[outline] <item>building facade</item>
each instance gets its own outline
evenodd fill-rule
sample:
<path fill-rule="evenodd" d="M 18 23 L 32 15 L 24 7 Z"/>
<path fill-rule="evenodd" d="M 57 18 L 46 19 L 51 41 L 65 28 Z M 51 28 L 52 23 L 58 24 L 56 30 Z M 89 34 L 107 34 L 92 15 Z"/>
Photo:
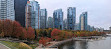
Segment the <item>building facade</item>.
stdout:
<path fill-rule="evenodd" d="M 87 31 L 90 31 L 91 30 L 91 26 L 89 25 L 87 25 Z"/>
<path fill-rule="evenodd" d="M 79 27 L 79 23 L 76 23 L 75 26 L 75 30 L 80 30 Z"/>
<path fill-rule="evenodd" d="M 14 4 L 14 0 L 0 0 L 0 19 L 3 20 L 7 19 L 12 20 L 14 21 L 15 19 L 15 15 Z"/>
<path fill-rule="evenodd" d="M 53 14 L 54 24 L 54 28 L 57 28 L 63 30 L 63 14 L 62 9 L 58 9 L 56 10 L 55 10 Z"/>
<path fill-rule="evenodd" d="M 33 0 L 34 1 L 30 1 L 30 3 L 32 7 L 32 14 L 31 17 L 32 15 L 31 20 L 31 27 L 36 29 L 40 29 L 40 7 L 37 1 Z"/>
<path fill-rule="evenodd" d="M 109 28 L 111 32 L 111 27 L 109 27 Z"/>
<path fill-rule="evenodd" d="M 47 18 L 47 10 L 45 9 L 41 9 L 40 12 L 40 27 L 41 29 L 45 29 L 46 28 Z"/>
<path fill-rule="evenodd" d="M 90 26 L 90 31 L 94 31 L 95 30 L 94 26 Z"/>
<path fill-rule="evenodd" d="M 27 1 L 30 1 L 28 0 L 14 0 L 14 4 L 15 14 L 15 20 L 19 22 L 24 28 L 25 26 L 25 7 L 27 3 Z"/>
<path fill-rule="evenodd" d="M 80 29 L 81 30 L 87 30 L 87 12 L 83 12 L 80 16 L 80 20 L 79 24 L 80 26 L 79 25 Z"/>
<path fill-rule="evenodd" d="M 64 30 L 67 30 L 67 20 L 66 18 L 63 22 L 63 23 L 64 28 L 63 26 Z"/>
<path fill-rule="evenodd" d="M 31 27 L 31 11 L 32 13 L 31 8 L 32 8 L 30 4 L 30 1 L 27 1 L 27 3 L 25 11 L 25 24 L 26 28 Z"/>
<path fill-rule="evenodd" d="M 68 30 L 74 30 L 75 26 L 76 18 L 76 8 L 74 7 L 69 7 L 67 10 L 67 22 L 68 22 L 67 26 Z"/>
<path fill-rule="evenodd" d="M 48 17 L 48 28 L 53 28 L 53 18 L 52 17 Z"/>
<path fill-rule="evenodd" d="M 26 15 L 25 19 L 26 23 L 26 27 L 31 25 L 32 28 L 36 29 L 40 29 L 40 7 L 37 1 L 34 0 L 29 2 L 28 3 L 26 7 Z"/>

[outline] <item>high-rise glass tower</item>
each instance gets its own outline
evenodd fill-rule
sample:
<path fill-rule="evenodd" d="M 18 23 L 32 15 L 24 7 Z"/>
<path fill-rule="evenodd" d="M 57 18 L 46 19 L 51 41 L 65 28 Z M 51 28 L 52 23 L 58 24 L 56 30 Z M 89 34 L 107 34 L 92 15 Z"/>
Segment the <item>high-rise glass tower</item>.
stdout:
<path fill-rule="evenodd" d="M 75 29 L 73 30 L 80 30 L 79 27 L 79 23 L 76 23 L 75 25 Z"/>
<path fill-rule="evenodd" d="M 54 28 L 57 28 L 63 30 L 63 14 L 62 9 L 58 9 L 56 10 L 55 10 L 53 14 L 54 24 Z"/>
<path fill-rule="evenodd" d="M 9 19 L 14 21 L 15 19 L 15 15 L 14 4 L 14 0 L 0 0 L 0 19 L 5 20 L 5 19 Z"/>
<path fill-rule="evenodd" d="M 80 27 L 80 30 L 87 30 L 87 12 L 83 12 L 80 16 L 80 23 L 79 21 L 80 25 L 79 23 Z"/>
<path fill-rule="evenodd" d="M 64 27 L 63 27 L 66 31 L 67 27 L 67 19 L 64 19 L 63 24 Z"/>
<path fill-rule="evenodd" d="M 52 17 L 48 17 L 48 28 L 53 28 L 53 18 Z"/>
<path fill-rule="evenodd" d="M 25 11 L 25 24 L 26 28 L 31 27 L 31 20 L 32 8 L 31 10 L 32 6 L 30 5 L 30 1 L 27 1 L 27 3 Z"/>
<path fill-rule="evenodd" d="M 27 4 L 26 9 L 26 15 L 25 19 L 26 17 L 26 22 L 30 22 L 29 23 L 30 24 L 32 28 L 36 29 L 40 29 L 40 7 L 37 1 L 33 0 L 34 1 L 29 1 L 31 2 Z M 28 23 L 26 24 L 27 26 L 28 24 Z M 31 19 L 28 19 L 29 18 Z"/>
<path fill-rule="evenodd" d="M 25 7 L 27 3 L 27 1 L 30 1 L 28 0 L 14 0 L 14 4 L 15 14 L 15 20 L 19 22 L 24 28 L 25 26 Z"/>
<path fill-rule="evenodd" d="M 40 27 L 41 29 L 45 29 L 46 28 L 47 16 L 47 10 L 45 9 L 41 9 L 40 12 Z"/>
<path fill-rule="evenodd" d="M 76 8 L 74 7 L 69 7 L 67 10 L 67 26 L 68 30 L 74 30 L 75 26 L 76 18 Z"/>
<path fill-rule="evenodd" d="M 111 27 L 109 27 L 109 28 L 111 32 Z"/>

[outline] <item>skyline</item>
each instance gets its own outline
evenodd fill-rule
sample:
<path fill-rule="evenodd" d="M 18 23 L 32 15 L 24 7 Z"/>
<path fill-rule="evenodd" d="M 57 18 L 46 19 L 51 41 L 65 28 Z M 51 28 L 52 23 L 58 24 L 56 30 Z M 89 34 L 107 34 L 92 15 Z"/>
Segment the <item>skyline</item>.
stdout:
<path fill-rule="evenodd" d="M 80 22 L 79 21 L 79 18 L 81 13 L 87 11 L 88 13 L 88 24 L 92 26 L 99 27 L 101 27 L 105 29 L 109 29 L 109 28 L 111 25 L 111 23 L 109 23 L 111 18 L 111 13 L 110 15 L 111 9 L 110 5 L 109 7 L 110 3 L 109 4 L 110 0 L 97 0 L 99 1 L 93 0 L 88 1 L 90 0 L 83 0 L 85 1 L 81 0 L 67 0 L 69 1 L 65 0 L 55 0 L 57 1 L 49 0 L 45 1 L 47 0 L 35 0 L 40 4 L 40 8 L 42 9 L 46 8 L 48 12 L 48 18 L 49 16 L 53 17 L 53 14 L 54 10 L 62 8 L 61 9 L 63 10 L 64 14 L 64 19 L 68 18 L 67 17 L 67 8 L 70 7 L 76 7 L 76 23 Z M 106 20 L 103 20 L 104 19 Z"/>

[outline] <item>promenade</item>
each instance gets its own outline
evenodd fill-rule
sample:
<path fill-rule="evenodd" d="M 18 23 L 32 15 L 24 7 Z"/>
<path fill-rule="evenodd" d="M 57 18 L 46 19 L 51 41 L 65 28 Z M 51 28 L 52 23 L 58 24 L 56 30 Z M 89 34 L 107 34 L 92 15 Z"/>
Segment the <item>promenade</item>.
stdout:
<path fill-rule="evenodd" d="M 0 49 L 10 49 L 10 48 L 0 43 Z"/>
<path fill-rule="evenodd" d="M 37 49 L 59 49 L 57 48 L 34 48 Z"/>

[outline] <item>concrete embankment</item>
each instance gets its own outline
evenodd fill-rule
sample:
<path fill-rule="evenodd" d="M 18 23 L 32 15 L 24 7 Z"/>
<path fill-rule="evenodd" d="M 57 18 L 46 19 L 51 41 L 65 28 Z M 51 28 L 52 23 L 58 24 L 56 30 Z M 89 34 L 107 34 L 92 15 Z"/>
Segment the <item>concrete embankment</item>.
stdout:
<path fill-rule="evenodd" d="M 67 42 L 73 41 L 73 38 L 69 39 L 63 41 L 60 41 L 48 47 L 51 48 L 56 48 L 62 44 L 63 44 Z"/>
<path fill-rule="evenodd" d="M 89 40 L 101 38 L 103 36 L 91 36 L 89 37 L 81 37 L 73 38 L 61 41 L 56 42 L 58 43 L 53 44 L 50 46 L 48 47 L 51 48 L 55 48 L 65 43 L 72 41 L 89 41 Z"/>

